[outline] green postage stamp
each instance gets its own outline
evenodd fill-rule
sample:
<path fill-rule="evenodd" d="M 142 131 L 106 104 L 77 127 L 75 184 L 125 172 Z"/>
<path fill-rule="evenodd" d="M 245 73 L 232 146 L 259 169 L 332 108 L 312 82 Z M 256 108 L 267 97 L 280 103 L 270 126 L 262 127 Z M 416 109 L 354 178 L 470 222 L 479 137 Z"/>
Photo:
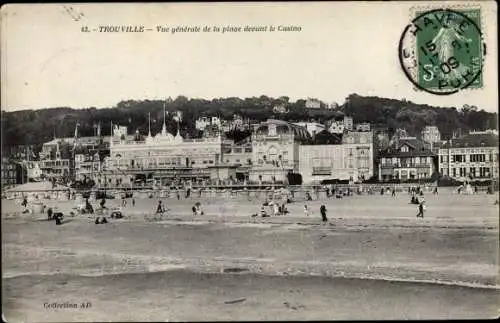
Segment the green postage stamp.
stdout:
<path fill-rule="evenodd" d="M 402 69 L 411 82 L 418 88 L 427 92 L 440 95 L 452 94 L 464 89 L 473 89 L 482 88 L 483 84 L 482 70 L 483 66 L 483 59 L 486 52 L 481 31 L 481 13 L 480 8 L 470 8 L 419 10 L 414 10 L 413 19 L 405 29 L 401 37 L 399 47 L 399 56 Z"/>

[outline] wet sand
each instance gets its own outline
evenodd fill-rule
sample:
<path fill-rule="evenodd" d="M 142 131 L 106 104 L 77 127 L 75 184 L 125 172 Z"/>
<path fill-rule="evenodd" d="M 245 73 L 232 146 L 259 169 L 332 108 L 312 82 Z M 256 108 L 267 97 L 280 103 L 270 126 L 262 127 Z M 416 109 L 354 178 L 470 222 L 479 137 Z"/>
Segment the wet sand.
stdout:
<path fill-rule="evenodd" d="M 61 275 L 17 277 L 5 280 L 5 291 L 10 297 L 4 305 L 6 318 L 11 322 L 20 321 L 169 321 L 298 320 L 328 320 L 351 319 L 367 320 L 390 319 L 448 319 L 493 318 L 498 316 L 499 291 L 451 286 L 440 286 L 429 284 L 401 283 L 354 279 L 315 277 L 286 277 L 245 274 L 211 274 L 186 271 L 169 271 L 156 273 L 111 275 L 98 277 L 88 277 Z M 78 308 L 45 308 L 49 303 L 65 303 L 77 304 Z M 88 308 L 80 307 L 82 303 L 92 305 Z"/>

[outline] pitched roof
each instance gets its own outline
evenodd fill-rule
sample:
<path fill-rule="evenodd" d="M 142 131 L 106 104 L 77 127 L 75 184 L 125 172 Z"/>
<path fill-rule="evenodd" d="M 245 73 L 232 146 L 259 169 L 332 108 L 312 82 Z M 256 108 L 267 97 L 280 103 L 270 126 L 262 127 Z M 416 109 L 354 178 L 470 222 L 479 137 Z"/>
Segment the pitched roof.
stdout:
<path fill-rule="evenodd" d="M 459 138 L 453 139 L 444 144 L 441 148 L 445 149 L 450 148 L 473 147 L 498 147 L 499 143 L 499 137 L 494 134 L 469 134 Z"/>
<path fill-rule="evenodd" d="M 339 135 L 331 133 L 326 130 L 323 130 L 318 133 L 315 136 L 311 141 L 311 144 L 314 145 L 337 144 L 342 144 L 342 135 Z"/>
<path fill-rule="evenodd" d="M 401 139 L 398 144 L 394 143 L 386 149 L 380 152 L 380 157 L 420 157 L 435 156 L 437 155 L 430 150 L 430 145 L 422 140 L 414 139 Z M 401 151 L 401 147 L 406 145 L 411 148 L 406 152 Z"/>

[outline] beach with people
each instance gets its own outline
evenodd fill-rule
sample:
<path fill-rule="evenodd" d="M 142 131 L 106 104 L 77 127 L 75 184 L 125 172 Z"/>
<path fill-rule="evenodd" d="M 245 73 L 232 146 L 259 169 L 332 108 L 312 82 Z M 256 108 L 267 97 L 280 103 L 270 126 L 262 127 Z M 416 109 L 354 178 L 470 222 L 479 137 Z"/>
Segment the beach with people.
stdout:
<path fill-rule="evenodd" d="M 411 194 L 401 190 L 395 194 L 355 194 L 342 197 L 296 198 L 285 205 L 287 213 L 273 214 L 274 202 L 267 200 L 270 217 L 259 216 L 266 198 L 231 196 L 223 200 L 209 197 L 137 198 L 123 205 L 122 199 L 105 199 L 105 210 L 99 207 L 100 200 L 91 199 L 95 214 L 79 214 L 74 201 L 43 200 L 45 213 L 23 213 L 22 199 L 2 200 L 2 232 L 4 295 L 8 295 L 3 314 L 10 320 L 64 321 L 70 310 L 72 319 L 115 320 L 205 320 L 268 319 L 387 319 L 490 318 L 498 316 L 498 204 L 498 194 L 479 193 L 465 196 L 454 189 L 441 189 L 439 195 L 425 192 L 426 210 L 424 219 L 416 218 L 417 208 L 411 202 Z M 45 309 L 43 303 L 87 301 L 93 305 L 83 313 L 68 309 Z M 60 226 L 47 219 L 47 208 L 65 214 Z M 322 205 L 327 211 L 329 225 L 323 225 L 321 210 Z M 104 216 L 108 223 L 95 225 L 96 216 Z M 112 219 L 110 215 L 119 209 L 123 217 Z M 166 211 L 156 215 L 158 204 Z M 263 311 L 252 311 L 257 303 Z M 130 302 L 135 302 L 132 310 L 128 310 Z"/>

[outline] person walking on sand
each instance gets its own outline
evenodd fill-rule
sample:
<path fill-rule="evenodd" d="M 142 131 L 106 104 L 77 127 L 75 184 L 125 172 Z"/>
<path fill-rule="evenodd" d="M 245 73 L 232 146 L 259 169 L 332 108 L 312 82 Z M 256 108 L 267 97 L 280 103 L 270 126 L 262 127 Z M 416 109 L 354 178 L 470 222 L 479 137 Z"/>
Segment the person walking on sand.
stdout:
<path fill-rule="evenodd" d="M 28 202 L 26 196 L 23 196 L 23 200 L 21 204 L 24 208 L 27 208 Z"/>
<path fill-rule="evenodd" d="M 267 217 L 269 216 L 266 211 L 265 209 L 265 205 L 263 204 L 262 203 L 260 214 L 261 212 L 261 217 Z"/>
<path fill-rule="evenodd" d="M 276 216 L 280 215 L 279 206 L 276 202 L 273 202 L 273 215 Z"/>
<path fill-rule="evenodd" d="M 309 211 L 307 205 L 304 205 L 304 212 L 305 216 L 309 217 L 307 216 L 309 216 Z"/>
<path fill-rule="evenodd" d="M 422 198 L 421 198 L 418 205 L 418 211 L 417 218 L 419 218 L 419 217 L 423 219 L 424 218 L 425 204 L 425 200 Z"/>
<path fill-rule="evenodd" d="M 325 224 L 326 224 L 327 221 L 328 223 L 328 219 L 326 213 L 327 211 L 325 205 L 321 205 L 320 210 L 320 211 L 322 218 L 322 223 Z"/>
<path fill-rule="evenodd" d="M 160 201 L 158 201 L 157 209 L 156 210 L 156 214 L 163 214 L 164 210 L 162 204 L 162 202 Z"/>
<path fill-rule="evenodd" d="M 394 188 L 392 188 L 392 196 L 395 197 L 396 195 L 396 189 Z"/>

